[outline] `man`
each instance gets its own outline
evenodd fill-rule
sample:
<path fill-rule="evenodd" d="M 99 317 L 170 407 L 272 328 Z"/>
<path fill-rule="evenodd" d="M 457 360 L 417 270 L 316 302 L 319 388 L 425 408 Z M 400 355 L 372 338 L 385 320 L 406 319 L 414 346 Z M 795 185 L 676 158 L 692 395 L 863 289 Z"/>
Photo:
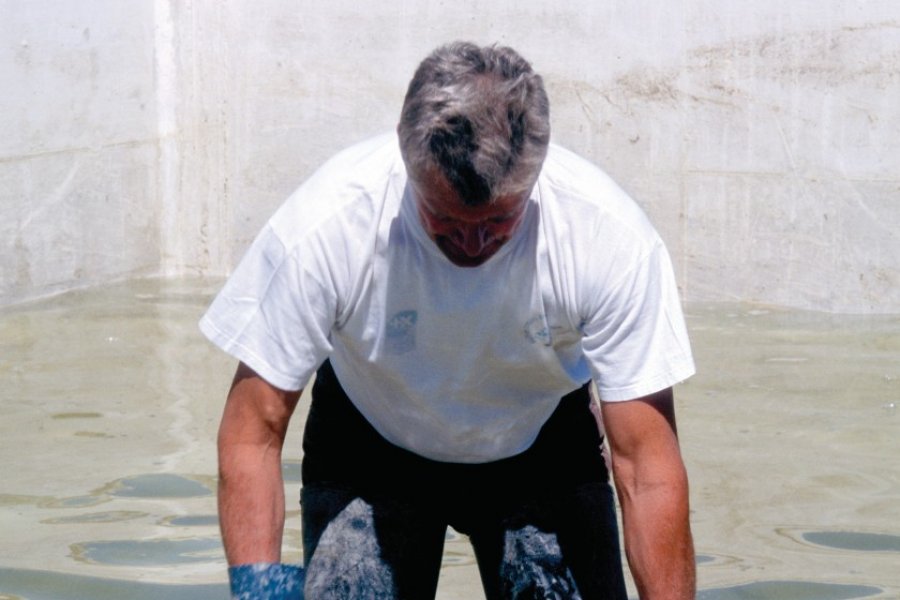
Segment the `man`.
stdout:
<path fill-rule="evenodd" d="M 302 512 L 307 598 L 430 598 L 435 592 L 447 525 L 470 536 L 487 598 L 625 598 L 614 506 L 589 393 L 591 379 L 598 389 L 623 516 L 625 551 L 642 599 L 693 598 L 694 562 L 688 515 L 687 478 L 678 448 L 671 386 L 695 372 L 669 259 L 662 241 L 635 204 L 598 169 L 549 142 L 549 108 L 541 77 L 512 49 L 457 43 L 439 48 L 421 63 L 409 87 L 397 132 L 347 149 L 322 167 L 272 217 L 200 323 L 205 335 L 240 361 L 226 404 L 219 434 L 220 522 L 233 582 L 278 576 L 285 503 L 280 467 L 282 443 L 301 390 L 317 372 L 304 439 Z"/>

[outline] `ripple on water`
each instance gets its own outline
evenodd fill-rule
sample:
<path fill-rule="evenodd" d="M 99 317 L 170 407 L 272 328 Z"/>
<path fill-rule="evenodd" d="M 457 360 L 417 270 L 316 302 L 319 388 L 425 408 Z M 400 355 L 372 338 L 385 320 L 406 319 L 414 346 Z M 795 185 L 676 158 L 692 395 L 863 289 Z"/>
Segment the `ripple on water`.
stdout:
<path fill-rule="evenodd" d="M 43 498 L 38 501 L 37 505 L 41 508 L 81 508 L 95 506 L 109 501 L 109 498 L 102 497 L 98 495 L 85 495 L 60 498 Z"/>
<path fill-rule="evenodd" d="M 98 512 L 82 514 L 56 518 L 46 519 L 40 522 L 46 524 L 70 524 L 93 523 L 110 523 L 128 521 L 148 516 L 148 513 L 137 511 L 106 511 L 102 512 Z"/>
<path fill-rule="evenodd" d="M 55 420 L 84 419 L 102 418 L 102 413 L 92 412 L 65 412 L 63 413 L 57 413 L 52 415 L 51 418 Z"/>
<path fill-rule="evenodd" d="M 787 537 L 800 544 L 810 544 L 821 547 L 858 552 L 900 552 L 900 535 L 893 534 L 853 531 L 813 531 L 792 527 L 784 527 L 776 530 L 779 534 Z"/>
<path fill-rule="evenodd" d="M 695 599 L 699 600 L 853 600 L 872 596 L 883 592 L 880 588 L 869 586 L 834 584 L 794 581 L 760 581 L 741 585 L 699 591 Z"/>
<path fill-rule="evenodd" d="M 695 555 L 695 565 L 707 568 L 718 568 L 722 567 L 731 568 L 736 564 L 742 561 L 739 557 L 721 554 L 709 554 L 699 553 Z"/>
<path fill-rule="evenodd" d="M 169 600 L 220 600 L 228 596 L 228 584 L 171 585 L 71 575 L 46 571 L 0 568 L 0 600 L 58 600 L 62 598 L 69 600 L 118 600 L 125 598 L 132 600 L 158 600 L 162 598 Z"/>
<path fill-rule="evenodd" d="M 224 558 L 220 538 L 207 538 L 139 540 L 95 541 L 70 545 L 71 555 L 78 561 L 100 564 L 123 566 L 150 566 L 206 562 Z"/>
<path fill-rule="evenodd" d="M 900 552 L 900 536 L 887 534 L 843 531 L 817 531 L 802 533 L 803 539 L 814 544 L 838 549 L 873 552 Z"/>
<path fill-rule="evenodd" d="M 213 493 L 210 487 L 196 480 L 178 475 L 165 473 L 157 473 L 140 475 L 119 480 L 110 485 L 107 493 L 113 496 L 124 497 L 163 498 L 175 498 L 207 496 Z"/>
<path fill-rule="evenodd" d="M 32 504 L 37 504 L 44 500 L 44 497 L 23 495 L 5 494 L 0 494 L 0 508 L 12 506 Z"/>
<path fill-rule="evenodd" d="M 462 553 L 457 553 L 450 551 L 445 551 L 442 556 L 441 565 L 444 566 L 461 566 L 475 564 L 474 556 Z"/>
<path fill-rule="evenodd" d="M 217 526 L 219 522 L 217 515 L 182 515 L 167 517 L 161 521 L 161 524 L 166 526 L 181 527 L 210 526 Z"/>

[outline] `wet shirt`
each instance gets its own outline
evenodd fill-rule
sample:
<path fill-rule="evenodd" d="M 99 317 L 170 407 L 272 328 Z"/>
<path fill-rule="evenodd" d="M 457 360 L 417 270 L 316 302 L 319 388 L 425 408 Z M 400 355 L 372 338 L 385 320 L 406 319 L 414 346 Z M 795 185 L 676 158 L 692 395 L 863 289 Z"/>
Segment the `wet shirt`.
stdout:
<path fill-rule="evenodd" d="M 444 256 L 422 228 L 394 135 L 359 144 L 333 158 L 297 190 L 268 222 L 202 320 L 201 329 L 214 342 L 279 388 L 293 390 L 303 387 L 320 364 L 328 357 L 342 385 L 359 410 L 388 441 L 431 459 L 455 462 L 484 462 L 512 456 L 528 448 L 562 396 L 593 378 L 604 401 L 628 400 L 658 391 L 690 376 L 694 369 L 670 262 L 664 244 L 638 207 L 599 168 L 553 145 L 530 197 L 522 224 L 507 243 L 484 264 L 473 268 L 456 266 Z"/>

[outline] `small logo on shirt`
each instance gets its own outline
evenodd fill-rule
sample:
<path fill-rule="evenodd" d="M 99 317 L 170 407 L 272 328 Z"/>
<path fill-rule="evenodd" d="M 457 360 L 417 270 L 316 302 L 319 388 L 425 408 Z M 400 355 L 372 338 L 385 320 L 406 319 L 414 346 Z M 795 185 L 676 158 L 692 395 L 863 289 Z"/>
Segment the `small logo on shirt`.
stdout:
<path fill-rule="evenodd" d="M 415 327 L 417 320 L 417 311 L 411 310 L 406 310 L 394 314 L 387 322 L 385 334 L 387 352 L 391 354 L 401 354 L 409 352 L 415 348 Z"/>
<path fill-rule="evenodd" d="M 527 321 L 524 327 L 524 333 L 527 339 L 533 344 L 539 343 L 545 346 L 551 346 L 552 341 L 550 328 L 546 322 L 543 316 L 537 316 Z"/>

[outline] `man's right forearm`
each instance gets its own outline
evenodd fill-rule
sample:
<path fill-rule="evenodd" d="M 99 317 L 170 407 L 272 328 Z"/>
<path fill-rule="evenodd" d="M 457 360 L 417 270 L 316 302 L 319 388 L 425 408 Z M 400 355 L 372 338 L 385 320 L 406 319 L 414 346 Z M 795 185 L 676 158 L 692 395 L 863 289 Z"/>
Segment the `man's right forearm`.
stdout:
<path fill-rule="evenodd" d="M 232 445 L 226 444 L 220 447 L 218 502 L 220 526 L 227 559 L 230 566 L 264 562 L 280 563 L 281 546 L 284 523 L 284 492 L 281 471 L 281 454 L 280 449 L 239 444 Z"/>
<path fill-rule="evenodd" d="M 281 464 L 282 449 L 289 422 L 301 392 L 286 392 L 272 387 L 242 363 L 238 369 L 227 400 L 218 434 L 219 477 L 218 500 L 220 526 L 228 564 L 232 566 L 264 562 L 279 563 L 284 521 L 284 492 Z"/>

